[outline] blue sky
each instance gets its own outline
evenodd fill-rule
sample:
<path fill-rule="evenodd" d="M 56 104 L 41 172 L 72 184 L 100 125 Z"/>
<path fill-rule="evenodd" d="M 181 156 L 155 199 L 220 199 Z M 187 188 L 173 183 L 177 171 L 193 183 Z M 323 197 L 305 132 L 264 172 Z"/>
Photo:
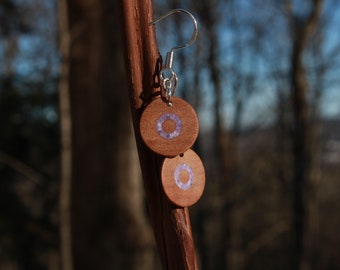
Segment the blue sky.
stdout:
<path fill-rule="evenodd" d="M 284 14 L 277 4 L 270 5 L 271 1 L 262 1 L 260 8 L 256 1 L 242 1 L 235 2 L 236 15 L 232 13 L 231 7 L 220 8 L 219 12 L 221 16 L 219 30 L 220 43 L 216 45 L 220 52 L 219 60 L 224 88 L 222 112 L 225 116 L 225 123 L 228 127 L 233 116 L 235 107 L 232 98 L 232 91 L 233 85 L 238 78 L 233 75 L 233 70 L 237 69 L 242 74 L 241 80 L 248 76 L 254 76 L 254 82 L 251 89 L 242 89 L 245 102 L 243 117 L 243 125 L 268 125 L 275 119 L 275 110 L 278 87 L 286 87 L 288 92 L 289 61 L 291 49 L 288 25 Z M 329 69 L 324 76 L 322 96 L 320 107 L 324 117 L 340 117 L 340 36 L 339 32 L 340 18 L 340 6 L 338 2 L 333 0 L 326 0 L 322 15 L 323 27 L 321 57 L 323 62 L 315 65 L 324 64 L 328 65 L 330 52 L 338 50 Z M 200 112 L 200 118 L 203 125 L 207 127 L 212 125 L 213 91 L 204 59 L 205 55 L 201 52 L 202 59 L 194 55 L 197 44 L 183 50 L 183 57 L 187 58 L 185 67 L 180 67 L 175 55 L 174 69 L 182 71 L 176 75 L 180 78 L 178 94 L 186 90 L 188 83 L 182 84 L 183 80 L 188 81 L 193 80 L 193 66 L 195 61 L 199 61 L 201 65 L 200 76 L 201 80 L 200 87 L 204 102 Z M 170 16 L 160 25 L 156 25 L 158 41 L 163 58 L 166 52 L 179 36 L 178 29 L 171 29 L 173 22 L 178 19 Z M 202 50 L 206 50 L 205 30 L 203 25 L 199 23 L 201 45 Z M 272 73 L 279 71 L 286 74 L 286 78 L 281 82 L 273 78 Z M 313 66 L 310 66 L 309 54 L 305 53 L 305 59 L 306 67 L 313 70 Z M 295 9 L 300 15 L 305 13 L 301 8 L 306 6 L 296 5 Z M 181 28 L 191 29 L 187 20 L 183 20 Z M 194 14 L 200 23 L 200 14 L 193 10 L 189 10 Z M 231 20 L 236 21 L 238 27 L 231 27 Z M 161 15 L 156 8 L 155 17 Z M 312 89 L 314 82 L 310 81 Z M 164 5 L 160 9 L 165 10 Z M 257 46 L 253 46 L 255 41 Z"/>

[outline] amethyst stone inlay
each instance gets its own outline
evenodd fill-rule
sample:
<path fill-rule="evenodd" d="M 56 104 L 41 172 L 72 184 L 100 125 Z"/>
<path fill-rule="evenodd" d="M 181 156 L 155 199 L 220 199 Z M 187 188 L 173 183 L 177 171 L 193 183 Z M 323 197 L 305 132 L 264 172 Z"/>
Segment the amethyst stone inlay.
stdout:
<path fill-rule="evenodd" d="M 178 187 L 183 190 L 187 190 L 192 186 L 194 179 L 194 174 L 191 168 L 191 167 L 186 164 L 183 163 L 183 164 L 178 165 L 175 170 L 174 175 L 175 181 Z M 180 179 L 180 174 L 182 170 L 186 170 L 189 175 L 189 180 L 185 183 L 183 183 Z"/>
<path fill-rule="evenodd" d="M 180 118 L 176 115 L 171 113 L 166 113 L 162 115 L 157 119 L 156 128 L 156 129 L 159 135 L 165 139 L 170 140 L 177 137 L 181 133 L 182 127 L 182 122 Z M 163 124 L 166 120 L 170 120 L 174 121 L 175 125 L 176 125 L 175 130 L 170 133 L 166 132 L 163 128 Z"/>

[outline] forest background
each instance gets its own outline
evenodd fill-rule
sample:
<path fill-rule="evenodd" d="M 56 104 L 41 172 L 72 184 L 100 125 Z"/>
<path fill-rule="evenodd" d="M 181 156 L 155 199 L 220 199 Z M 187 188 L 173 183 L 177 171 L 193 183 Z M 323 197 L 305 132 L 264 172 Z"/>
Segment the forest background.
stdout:
<path fill-rule="evenodd" d="M 340 269 L 340 214 L 340 180 L 340 83 L 340 6 L 337 0 L 259 0 L 253 1 L 239 0 L 155 1 L 154 6 L 156 18 L 174 8 L 186 8 L 197 17 L 199 24 L 199 37 L 194 46 L 176 53 L 174 67 L 179 77 L 178 95 L 188 101 L 197 110 L 201 125 L 199 138 L 194 147 L 205 163 L 207 178 L 206 190 L 200 201 L 190 209 L 194 236 L 200 269 L 276 269 L 323 270 Z M 148 215 L 130 117 L 118 1 L 34 0 L 1 0 L 0 8 L 0 269 L 10 270 L 23 269 L 160 269 L 160 264 Z M 162 57 L 172 47 L 187 40 L 192 30 L 191 22 L 179 13 L 157 24 L 157 39 Z"/>

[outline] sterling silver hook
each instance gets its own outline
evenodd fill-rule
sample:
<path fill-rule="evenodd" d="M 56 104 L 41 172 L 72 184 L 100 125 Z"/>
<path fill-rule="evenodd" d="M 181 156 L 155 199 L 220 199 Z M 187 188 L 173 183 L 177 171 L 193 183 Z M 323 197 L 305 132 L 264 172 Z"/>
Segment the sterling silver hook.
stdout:
<path fill-rule="evenodd" d="M 153 25 L 160 21 L 160 20 L 164 19 L 172 14 L 182 12 L 190 16 L 194 26 L 194 30 L 190 40 L 187 42 L 185 44 L 173 47 L 168 53 L 167 51 L 165 65 L 160 72 L 159 76 L 162 84 L 162 96 L 166 99 L 168 106 L 172 106 L 171 98 L 176 90 L 177 84 L 177 74 L 173 71 L 174 51 L 185 48 L 193 44 L 197 38 L 198 32 L 197 22 L 195 18 L 191 13 L 186 10 L 182 9 L 174 9 L 149 23 L 149 25 Z"/>
<path fill-rule="evenodd" d="M 172 10 L 158 18 L 153 21 L 149 23 L 149 25 L 153 25 L 171 15 L 171 14 L 183 12 L 190 16 L 194 26 L 194 30 L 190 40 L 186 43 L 183 45 L 176 46 L 171 49 L 170 52 L 176 50 L 185 48 L 193 44 L 196 39 L 198 34 L 198 31 L 197 22 L 195 18 L 189 11 L 182 9 L 174 9 Z"/>

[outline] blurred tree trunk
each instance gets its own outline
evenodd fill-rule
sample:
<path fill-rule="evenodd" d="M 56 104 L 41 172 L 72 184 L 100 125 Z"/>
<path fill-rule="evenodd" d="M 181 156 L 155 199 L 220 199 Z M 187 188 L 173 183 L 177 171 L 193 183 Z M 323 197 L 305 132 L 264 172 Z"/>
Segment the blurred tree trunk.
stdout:
<path fill-rule="evenodd" d="M 303 61 L 303 56 L 311 36 L 315 29 L 318 22 L 322 7 L 323 0 L 314 0 L 311 10 L 309 15 L 304 18 L 301 16 L 294 16 L 290 1 L 288 8 L 291 16 L 292 42 L 291 71 L 292 102 L 293 116 L 293 135 L 292 133 L 293 148 L 293 203 L 295 242 L 293 269 L 307 270 L 312 268 L 310 255 L 311 251 L 314 247 L 310 247 L 308 237 L 315 237 L 309 233 L 307 236 L 307 230 L 311 225 L 313 211 L 309 207 L 314 203 L 310 195 L 313 193 L 311 179 L 312 165 L 312 152 L 311 129 L 309 117 L 310 114 L 308 102 L 307 91 L 309 90 L 308 81 Z"/>
<path fill-rule="evenodd" d="M 150 227 L 146 219 L 141 180 L 132 132 L 125 78 L 122 52 L 121 35 L 117 34 L 119 27 L 118 3 L 114 1 L 97 1 L 91 0 L 81 1 L 67 0 L 70 40 L 68 82 L 70 102 L 71 119 L 61 119 L 62 124 L 69 120 L 72 131 L 71 158 L 72 181 L 70 190 L 72 241 L 73 265 L 74 269 L 153 269 L 154 259 L 154 245 Z M 67 102 L 67 94 L 60 102 Z M 68 246 L 62 243 L 63 249 Z M 68 34 L 62 31 L 61 35 Z"/>
<path fill-rule="evenodd" d="M 60 35 L 59 47 L 62 58 L 60 74 L 61 73 L 59 84 L 59 108 L 60 122 L 61 144 L 61 171 L 60 194 L 60 211 L 60 251 L 62 270 L 71 270 L 73 269 L 71 233 L 71 215 L 70 211 L 71 195 L 72 165 L 72 154 L 71 147 L 72 145 L 70 101 L 70 96 L 68 80 L 69 70 L 70 37 L 68 26 L 67 5 L 67 0 L 59 0 L 58 5 L 59 37 Z"/>
<path fill-rule="evenodd" d="M 214 162 L 216 165 L 218 181 L 214 182 L 216 189 L 214 199 L 218 198 L 219 204 L 215 204 L 211 206 L 214 210 L 211 214 L 208 222 L 214 231 L 209 233 L 207 236 L 211 245 L 205 253 L 206 258 L 202 258 L 205 267 L 212 269 L 230 269 L 234 270 L 239 269 L 240 262 L 239 258 L 239 246 L 240 242 L 239 233 L 239 223 L 234 219 L 237 215 L 234 208 L 234 202 L 228 198 L 228 194 L 233 187 L 233 178 L 235 159 L 233 144 L 231 134 L 226 131 L 223 112 L 223 91 L 221 71 L 219 60 L 220 55 L 219 36 L 218 30 L 219 20 L 218 11 L 216 8 L 218 1 L 202 1 L 201 6 L 201 20 L 204 24 L 206 28 L 208 46 L 207 53 L 207 58 L 210 76 L 214 91 L 214 102 L 213 106 L 214 122 L 213 132 L 214 144 Z"/>

